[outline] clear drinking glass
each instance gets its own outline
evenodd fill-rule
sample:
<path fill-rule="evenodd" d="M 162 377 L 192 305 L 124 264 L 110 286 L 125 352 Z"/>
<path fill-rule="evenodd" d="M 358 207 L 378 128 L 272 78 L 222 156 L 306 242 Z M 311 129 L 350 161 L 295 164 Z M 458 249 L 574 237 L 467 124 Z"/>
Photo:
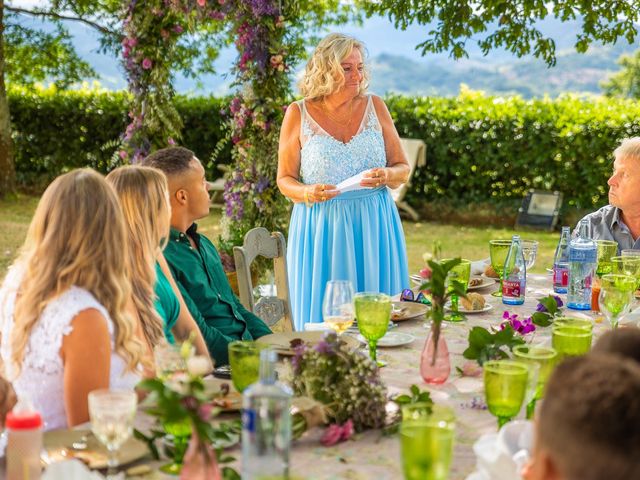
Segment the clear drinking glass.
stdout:
<path fill-rule="evenodd" d="M 116 479 L 118 462 L 117 453 L 121 446 L 131 437 L 137 404 L 137 397 L 134 391 L 105 390 L 94 390 L 88 394 L 88 404 L 92 431 L 95 436 L 108 449 L 108 464 L 107 479 Z"/>
<path fill-rule="evenodd" d="M 424 403 L 408 404 L 402 408 L 402 420 L 400 428 L 401 454 L 405 480 L 444 480 L 448 478 L 452 456 L 455 427 L 455 417 L 452 409 L 439 405 L 429 405 Z"/>
<path fill-rule="evenodd" d="M 521 240 L 521 244 L 524 258 L 526 263 L 526 267 L 527 273 L 534 266 L 537 255 L 538 246 L 539 242 L 534 240 Z"/>
<path fill-rule="evenodd" d="M 617 329 L 619 318 L 627 312 L 633 300 L 633 292 L 635 291 L 636 279 L 632 276 L 621 274 L 607 274 L 602 277 L 600 282 L 599 305 L 600 310 L 607 318 L 611 324 L 612 328 Z"/>
<path fill-rule="evenodd" d="M 324 295 L 323 304 L 323 317 L 325 322 L 339 335 L 345 332 L 354 323 L 354 308 L 353 304 L 354 290 L 351 282 L 343 280 L 332 280 L 327 282 Z"/>
<path fill-rule="evenodd" d="M 450 291 L 453 282 L 456 282 L 464 286 L 465 293 L 466 292 L 470 278 L 471 266 L 471 262 L 463 258 L 460 263 L 451 269 L 447 276 L 446 281 Z M 457 295 L 453 294 L 451 296 L 451 314 L 445 317 L 445 320 L 453 322 L 458 322 L 464 320 L 464 316 L 459 313 L 458 306 L 459 299 Z"/>
<path fill-rule="evenodd" d="M 385 335 L 387 331 L 391 314 L 391 299 L 387 294 L 364 292 L 355 294 L 354 299 L 355 313 L 359 331 L 368 342 L 369 347 L 370 358 L 380 366 L 385 365 L 377 360 L 377 341 Z"/>
<path fill-rule="evenodd" d="M 502 285 L 503 279 L 502 279 L 506 258 L 512 242 L 511 240 L 489 240 L 490 248 L 490 254 L 491 264 L 493 269 L 499 277 L 499 289 L 491 294 L 492 296 L 501 297 L 502 295 Z"/>
<path fill-rule="evenodd" d="M 168 379 L 172 374 L 180 372 L 186 372 L 186 360 L 182 357 L 179 346 L 166 343 L 160 343 L 154 349 L 154 361 L 156 372 L 156 376 L 163 381 Z"/>

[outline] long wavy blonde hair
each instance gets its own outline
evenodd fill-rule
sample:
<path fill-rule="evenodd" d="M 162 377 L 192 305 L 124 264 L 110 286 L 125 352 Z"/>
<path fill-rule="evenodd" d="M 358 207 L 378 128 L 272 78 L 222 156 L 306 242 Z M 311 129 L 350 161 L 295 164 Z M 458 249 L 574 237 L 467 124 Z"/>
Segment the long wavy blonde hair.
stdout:
<path fill-rule="evenodd" d="M 366 58 L 366 49 L 363 43 L 352 37 L 339 33 L 333 33 L 328 35 L 320 41 L 306 65 L 303 76 L 298 85 L 300 92 L 305 98 L 314 99 L 329 95 L 340 89 L 344 84 L 344 74 L 341 63 L 351 52 L 354 48 L 359 50 L 364 62 Z M 359 94 L 363 93 L 368 89 L 369 75 L 368 69 L 365 62 L 362 81 L 360 85 Z"/>
<path fill-rule="evenodd" d="M 25 348 L 32 330 L 47 304 L 73 286 L 80 287 L 90 292 L 108 312 L 114 325 L 115 350 L 125 361 L 130 371 L 136 369 L 142 357 L 142 344 L 136 335 L 136 320 L 127 313 L 126 306 L 131 293 L 127 264 L 128 249 L 124 219 L 116 194 L 101 175 L 90 169 L 79 169 L 60 176 L 47 188 L 39 203 L 29 228 L 26 240 L 16 264 L 21 265 L 24 271 L 15 304 L 14 321 L 11 340 L 13 362 L 18 373 L 21 368 Z"/>
<path fill-rule="evenodd" d="M 139 166 L 124 166 L 114 170 L 105 178 L 113 186 L 120 200 L 129 236 L 130 249 L 129 254 L 134 303 L 141 320 L 142 328 L 147 341 L 153 347 L 164 340 L 163 322 L 156 311 L 154 303 L 156 298 L 154 288 L 156 281 L 156 262 L 168 237 L 170 225 L 170 204 L 166 177 L 161 171 L 154 168 Z"/>

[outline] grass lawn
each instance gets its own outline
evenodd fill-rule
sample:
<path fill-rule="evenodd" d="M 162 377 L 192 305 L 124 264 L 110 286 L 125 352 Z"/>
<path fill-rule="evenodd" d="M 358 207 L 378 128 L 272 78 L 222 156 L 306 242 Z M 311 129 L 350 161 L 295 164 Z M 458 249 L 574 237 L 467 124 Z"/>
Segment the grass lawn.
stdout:
<path fill-rule="evenodd" d="M 515 230 L 505 228 L 471 227 L 423 222 L 418 223 L 404 222 L 404 228 L 406 237 L 410 272 L 416 272 L 423 266 L 422 253 L 431 251 L 435 240 L 440 240 L 442 244 L 443 256 L 460 256 L 473 260 L 484 258 L 489 256 L 488 243 L 489 239 L 509 239 Z M 20 194 L 17 198 L 0 200 L 0 278 L 4 277 L 6 270 L 16 256 L 25 237 L 28 226 L 39 198 Z M 551 265 L 555 248 L 559 238 L 559 232 L 521 232 L 522 237 L 539 240 L 538 255 L 532 271 L 540 273 Z M 199 231 L 205 234 L 215 242 L 220 232 L 220 210 L 216 209 L 206 218 L 199 222 Z"/>

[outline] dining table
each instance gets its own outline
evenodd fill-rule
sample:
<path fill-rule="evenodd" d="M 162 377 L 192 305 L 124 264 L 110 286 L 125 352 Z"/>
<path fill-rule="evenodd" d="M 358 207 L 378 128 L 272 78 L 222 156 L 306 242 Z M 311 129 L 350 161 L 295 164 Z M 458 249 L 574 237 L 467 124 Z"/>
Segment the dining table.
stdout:
<path fill-rule="evenodd" d="M 498 288 L 498 282 L 486 281 L 487 286 L 476 291 L 484 296 L 486 303 L 485 312 L 467 313 L 464 322 L 443 322 L 442 334 L 449 348 L 451 371 L 448 381 L 440 385 L 426 384 L 420 374 L 421 353 L 429 332 L 429 326 L 423 316 L 397 322 L 390 331 L 412 335 L 413 339 L 410 343 L 392 348 L 378 347 L 378 358 L 386 363 L 380 373 L 390 396 L 408 392 L 412 385 L 416 385 L 422 390 L 428 390 L 434 403 L 451 407 L 455 413 L 455 435 L 453 455 L 449 478 L 453 480 L 464 480 L 474 471 L 477 460 L 472 447 L 482 434 L 497 432 L 497 420 L 487 409 L 484 398 L 483 377 L 475 361 L 465 359 L 462 354 L 468 346 L 468 334 L 474 326 L 499 328 L 504 321 L 503 315 L 505 311 L 524 319 L 536 311 L 538 299 L 553 294 L 551 274 L 528 274 L 525 301 L 523 305 L 504 305 L 501 298 L 490 295 Z M 292 443 L 290 457 L 291 479 L 327 480 L 336 479 L 363 480 L 367 479 L 392 480 L 403 478 L 399 436 L 384 434 L 379 430 L 369 430 L 357 434 L 349 440 L 327 447 L 321 445 L 322 428 L 314 428 Z M 559 295 L 565 304 L 565 315 L 592 318 L 594 339 L 610 328 L 598 313 L 589 311 L 577 313 L 566 308 L 566 295 Z M 539 327 L 525 337 L 526 343 L 551 345 L 551 327 Z M 154 472 L 152 478 L 166 479 L 175 478 L 158 472 L 157 468 L 167 461 L 146 458 L 137 462 L 148 464 Z M 140 411 L 136 418 L 136 428 L 143 430 L 150 428 L 153 420 Z M 227 453 L 237 459 L 231 466 L 240 471 L 241 457 L 240 445 L 228 449 Z M 518 418 L 524 418 L 524 406 Z M 364 343 L 361 348 L 366 353 Z"/>

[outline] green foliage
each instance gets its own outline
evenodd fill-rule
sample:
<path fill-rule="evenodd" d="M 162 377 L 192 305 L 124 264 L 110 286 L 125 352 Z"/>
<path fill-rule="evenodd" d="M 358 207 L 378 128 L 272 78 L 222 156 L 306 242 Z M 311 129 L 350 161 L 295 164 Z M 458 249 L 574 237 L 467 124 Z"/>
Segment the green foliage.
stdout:
<path fill-rule="evenodd" d="M 562 314 L 561 306 L 563 305 L 559 297 L 551 295 L 538 299 L 539 303 L 537 307 L 537 310 L 531 317 L 532 322 L 537 326 L 546 327 L 550 326 L 553 322 L 555 318 L 561 316 Z"/>
<path fill-rule="evenodd" d="M 408 405 L 419 404 L 423 404 L 430 415 L 432 412 L 432 407 L 434 403 L 430 395 L 430 392 L 426 390 L 422 391 L 416 384 L 411 385 L 409 394 L 401 394 L 390 399 L 397 404 L 398 409 L 388 425 L 383 428 L 383 435 L 392 435 L 398 433 L 402 418 L 402 407 Z"/>
<path fill-rule="evenodd" d="M 463 353 L 464 358 L 475 360 L 482 366 L 484 362 L 494 359 L 502 359 L 510 357 L 504 347 L 510 352 L 514 347 L 526 343 L 521 337 L 520 338 L 510 324 L 505 324 L 504 329 L 491 332 L 484 328 L 479 326 L 473 327 L 469 333 L 468 338 L 469 347 Z"/>
<path fill-rule="evenodd" d="M 386 16 L 393 20 L 396 26 L 404 30 L 411 24 L 418 24 L 428 28 L 426 40 L 417 46 L 424 53 L 448 51 L 454 58 L 467 57 L 467 41 L 473 38 L 485 55 L 492 49 L 503 48 L 520 57 L 531 54 L 542 59 L 550 66 L 554 65 L 556 60 L 555 40 L 544 35 L 537 27 L 536 21 L 551 16 L 563 22 L 578 18 L 582 20 L 582 31 L 576 38 L 575 48 L 579 52 L 585 52 L 592 43 L 597 40 L 605 44 L 615 43 L 622 37 L 632 44 L 638 32 L 636 24 L 640 18 L 640 4 L 636 2 L 612 2 L 608 0 L 593 0 L 589 1 L 571 0 L 544 2 L 537 0 L 482 0 L 478 1 L 422 0 L 381 0 L 377 2 L 358 0 L 358 4 L 364 8 L 368 16 L 376 14 Z"/>
<path fill-rule="evenodd" d="M 622 55 L 617 62 L 621 66 L 621 70 L 610 77 L 607 81 L 602 83 L 601 86 L 604 91 L 605 95 L 612 97 L 616 96 L 621 97 L 627 97 L 635 99 L 640 99 L 640 49 L 632 55 Z"/>

